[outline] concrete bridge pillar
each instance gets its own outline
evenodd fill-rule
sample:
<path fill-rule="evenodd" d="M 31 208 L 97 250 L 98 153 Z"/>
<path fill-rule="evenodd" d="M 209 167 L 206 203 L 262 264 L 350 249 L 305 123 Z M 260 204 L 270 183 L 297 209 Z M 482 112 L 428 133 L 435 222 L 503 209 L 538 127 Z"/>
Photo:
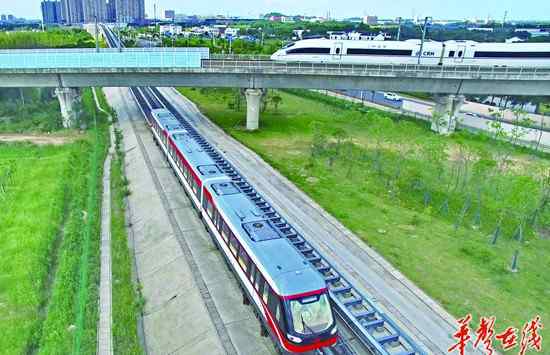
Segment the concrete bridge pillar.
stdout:
<path fill-rule="evenodd" d="M 78 114 L 75 105 L 80 100 L 79 91 L 77 88 L 72 88 L 58 87 L 55 91 L 56 96 L 57 96 L 60 103 L 61 112 L 63 123 L 63 127 L 68 128 L 73 127 Z"/>
<path fill-rule="evenodd" d="M 261 100 L 263 93 L 263 89 L 245 89 L 245 95 L 247 103 L 246 129 L 250 131 L 257 130 L 259 127 L 259 117 L 261 106 Z"/>
<path fill-rule="evenodd" d="M 457 120 L 457 115 L 464 101 L 464 95 L 434 95 L 434 100 L 436 104 L 432 114 L 432 120 L 431 129 L 440 134 L 447 135 L 452 133 L 455 131 Z"/>

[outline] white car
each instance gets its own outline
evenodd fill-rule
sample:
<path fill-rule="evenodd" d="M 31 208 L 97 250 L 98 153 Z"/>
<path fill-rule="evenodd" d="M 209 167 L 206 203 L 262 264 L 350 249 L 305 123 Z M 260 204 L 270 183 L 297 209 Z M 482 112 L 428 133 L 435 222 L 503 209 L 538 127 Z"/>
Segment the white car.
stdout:
<path fill-rule="evenodd" d="M 386 92 L 385 94 L 384 92 L 384 99 L 392 101 L 400 101 L 403 99 L 400 96 L 394 93 L 390 92 Z"/>

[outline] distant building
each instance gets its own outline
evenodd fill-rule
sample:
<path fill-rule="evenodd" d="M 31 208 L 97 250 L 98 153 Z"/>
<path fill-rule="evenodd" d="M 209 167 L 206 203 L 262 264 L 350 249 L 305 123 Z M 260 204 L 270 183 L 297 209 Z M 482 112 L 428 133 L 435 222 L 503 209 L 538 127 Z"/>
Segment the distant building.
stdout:
<path fill-rule="evenodd" d="M 96 17 L 98 22 L 105 22 L 107 18 L 106 0 L 82 0 L 83 16 L 83 21 L 87 23 L 91 23 L 96 21 Z"/>
<path fill-rule="evenodd" d="M 468 28 L 469 31 L 473 31 L 488 32 L 494 32 L 494 28 L 478 27 L 472 27 Z"/>
<path fill-rule="evenodd" d="M 106 5 L 106 20 L 113 23 L 116 22 L 116 15 L 115 0 L 110 0 Z"/>
<path fill-rule="evenodd" d="M 374 25 L 378 24 L 378 18 L 379 17 L 370 15 L 371 16 L 364 16 L 363 19 L 363 23 L 369 25 Z"/>
<path fill-rule="evenodd" d="M 10 22 L 14 22 L 16 18 L 15 17 L 15 16 L 10 14 L 10 15 L 7 16 L 7 21 Z"/>
<path fill-rule="evenodd" d="M 159 27 L 160 33 L 172 35 L 179 35 L 183 33 L 182 28 L 182 26 L 171 24 L 167 24 L 169 25 L 160 25 Z"/>
<path fill-rule="evenodd" d="M 3 13 L 0 17 L 0 19 L 1 21 L 6 22 L 7 20 L 7 16 L 4 14 Z"/>
<path fill-rule="evenodd" d="M 164 14 L 164 18 L 166 19 L 173 20 L 175 19 L 175 11 L 173 10 L 165 10 Z"/>
<path fill-rule="evenodd" d="M 116 22 L 127 23 L 139 23 L 145 21 L 145 11 L 144 0 L 115 0 Z"/>
<path fill-rule="evenodd" d="M 529 33 L 531 37 L 535 37 L 550 36 L 550 32 L 547 31 L 543 29 L 535 28 L 519 28 L 514 31 L 516 32 L 525 32 Z"/>
<path fill-rule="evenodd" d="M 78 24 L 83 23 L 84 19 L 83 12 L 82 0 L 61 0 L 61 15 L 63 23 L 70 24 Z"/>
<path fill-rule="evenodd" d="M 48 24 L 58 24 L 62 22 L 61 13 L 61 2 L 56 0 L 43 0 L 41 3 L 41 8 L 43 23 Z"/>
<path fill-rule="evenodd" d="M 224 32 L 223 35 L 224 38 L 228 38 L 229 37 L 233 38 L 237 38 L 239 34 L 239 28 L 235 28 L 227 27 Z"/>

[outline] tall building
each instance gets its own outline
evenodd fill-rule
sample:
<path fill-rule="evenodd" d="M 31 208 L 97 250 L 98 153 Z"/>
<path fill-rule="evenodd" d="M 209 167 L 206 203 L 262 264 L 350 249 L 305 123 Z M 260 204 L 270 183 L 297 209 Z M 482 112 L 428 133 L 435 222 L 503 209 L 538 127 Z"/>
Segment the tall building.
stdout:
<path fill-rule="evenodd" d="M 175 19 L 175 11 L 173 10 L 165 10 L 164 14 L 164 18 L 166 19 L 173 20 Z"/>
<path fill-rule="evenodd" d="M 48 24 L 57 24 L 62 22 L 61 13 L 61 2 L 57 0 L 43 0 L 41 3 L 41 7 L 42 13 L 43 23 Z"/>
<path fill-rule="evenodd" d="M 7 20 L 7 16 L 4 14 L 2 14 L 0 18 L 1 21 L 6 22 Z"/>
<path fill-rule="evenodd" d="M 116 13 L 115 0 L 111 0 L 107 3 L 106 7 L 107 11 L 107 21 L 110 22 L 116 22 Z"/>
<path fill-rule="evenodd" d="M 126 23 L 141 22 L 145 19 L 145 13 L 144 0 L 115 0 L 116 22 Z"/>
<path fill-rule="evenodd" d="M 82 0 L 83 17 L 83 21 L 89 23 L 95 22 L 97 17 L 97 22 L 104 22 L 107 17 L 106 0 Z"/>
<path fill-rule="evenodd" d="M 61 0 L 61 16 L 64 23 L 69 24 L 78 24 L 84 22 L 83 7 L 82 0 Z"/>

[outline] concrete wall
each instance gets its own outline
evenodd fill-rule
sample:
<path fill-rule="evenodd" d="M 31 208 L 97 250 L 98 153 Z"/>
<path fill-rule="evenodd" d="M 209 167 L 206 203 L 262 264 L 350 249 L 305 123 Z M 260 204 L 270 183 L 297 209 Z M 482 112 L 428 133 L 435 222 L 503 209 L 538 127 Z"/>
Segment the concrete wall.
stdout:
<path fill-rule="evenodd" d="M 550 95 L 550 80 L 545 79 L 521 80 L 501 80 L 401 77 L 324 75 L 240 73 L 161 71 L 125 69 L 107 71 L 90 70 L 86 73 L 78 70 L 44 70 L 30 71 L 0 70 L 0 87 L 89 87 L 93 86 L 108 87 L 152 86 L 167 87 L 179 86 L 188 87 L 230 87 L 253 88 L 295 88 L 341 90 L 372 90 L 406 92 L 424 92 L 437 94 L 506 95 L 524 95 L 543 96 Z"/>

